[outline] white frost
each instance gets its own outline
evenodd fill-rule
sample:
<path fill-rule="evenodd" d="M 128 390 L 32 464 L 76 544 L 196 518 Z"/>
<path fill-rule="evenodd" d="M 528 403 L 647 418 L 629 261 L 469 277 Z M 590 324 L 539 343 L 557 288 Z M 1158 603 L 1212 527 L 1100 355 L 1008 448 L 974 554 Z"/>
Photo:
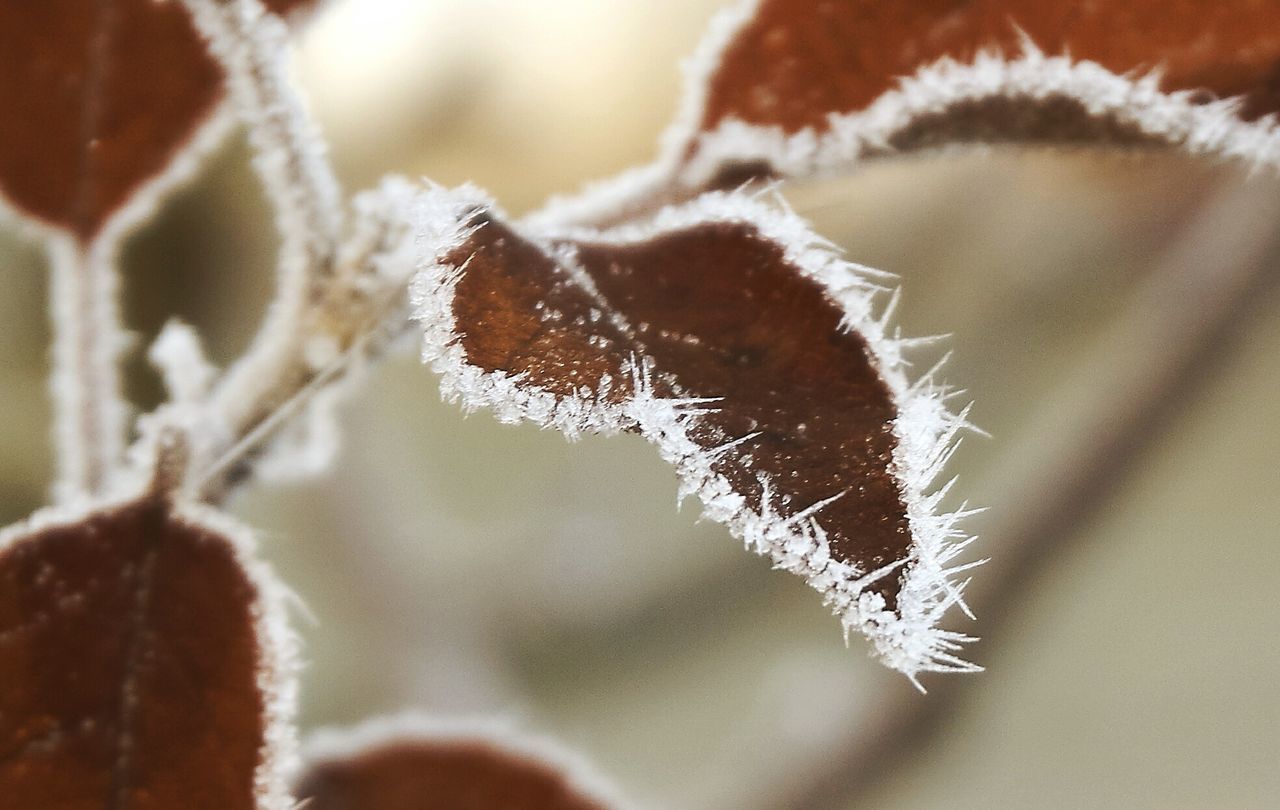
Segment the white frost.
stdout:
<path fill-rule="evenodd" d="M 171 402 L 175 404 L 190 405 L 199 402 L 204 397 L 217 374 L 217 370 L 206 357 L 199 335 L 193 327 L 177 319 L 170 319 L 148 349 L 148 361 L 160 373 Z"/>

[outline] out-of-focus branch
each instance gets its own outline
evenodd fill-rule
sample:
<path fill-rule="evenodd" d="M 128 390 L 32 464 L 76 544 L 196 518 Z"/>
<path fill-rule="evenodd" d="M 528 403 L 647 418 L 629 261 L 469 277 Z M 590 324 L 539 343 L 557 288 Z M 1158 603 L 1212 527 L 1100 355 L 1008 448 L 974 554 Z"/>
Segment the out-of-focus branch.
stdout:
<path fill-rule="evenodd" d="M 1127 309 L 1127 315 L 1101 343 L 1096 356 L 1086 359 L 1055 400 L 1054 417 L 1032 426 L 1021 446 L 1033 450 L 1009 469 L 998 471 L 998 480 L 1011 483 L 1010 496 L 993 506 L 980 548 L 990 559 L 965 595 L 980 619 L 980 635 L 989 641 L 999 637 L 1000 623 L 1065 543 L 1081 538 L 1111 497 L 1141 469 L 1147 453 L 1198 392 L 1211 385 L 1258 291 L 1273 283 L 1280 249 L 1280 200 L 1272 177 L 1243 184 L 1231 177 L 1211 198 L 1152 272 Z M 915 750 L 939 725 L 972 681 L 954 677 L 935 680 L 924 698 L 905 685 L 885 698 L 876 719 L 828 759 L 833 766 L 792 787 L 782 806 L 843 808 L 869 792 L 910 761 Z M 1081 415 L 1069 425 L 1062 424 L 1062 413 Z"/>
<path fill-rule="evenodd" d="M 255 152 L 254 165 L 274 210 L 281 239 L 277 294 L 252 345 L 213 388 L 207 408 L 208 423 L 217 439 L 197 453 L 192 472 L 199 496 L 216 501 L 245 470 L 245 463 L 270 440 L 278 428 L 327 384 L 341 376 L 350 361 L 372 343 L 370 338 L 388 318 L 394 319 L 403 290 L 402 279 L 389 277 L 379 265 L 409 234 L 403 214 L 376 202 L 356 205 L 358 221 L 349 239 L 341 194 L 323 142 L 287 72 L 287 31 L 282 20 L 267 12 L 259 0 L 183 0 L 212 51 L 227 72 L 232 101 L 249 130 L 249 140 Z M 405 190 L 394 184 L 382 190 L 384 200 Z"/>
<path fill-rule="evenodd" d="M 363 360 L 379 352 L 408 326 L 407 277 L 412 263 L 406 251 L 412 244 L 412 234 L 406 215 L 412 190 L 408 183 L 392 179 L 375 190 L 357 196 L 354 201 L 355 219 L 353 231 L 337 254 L 335 268 L 327 282 L 317 287 L 299 318 L 291 324 L 292 331 L 279 334 L 279 354 L 247 355 L 215 392 L 211 407 L 233 430 L 226 435 L 234 438 L 207 455 L 204 464 L 196 466 L 191 487 L 200 499 L 216 503 L 249 471 L 247 466 L 285 424 L 299 416 L 318 395 L 342 381 Z M 245 375 L 241 386 L 261 395 L 242 403 L 236 400 L 235 372 Z M 259 374 L 276 374 L 266 379 L 248 373 L 256 368 Z M 226 418 L 227 411 L 241 415 L 233 421 Z"/>
<path fill-rule="evenodd" d="M 57 477 L 53 493 L 56 501 L 65 502 L 81 496 L 100 494 L 107 485 L 110 472 L 121 463 L 127 410 L 121 390 L 118 359 L 127 342 L 118 311 L 118 279 L 114 240 L 99 239 L 85 247 L 61 236 L 49 240 L 50 284 L 50 312 L 54 335 L 51 382 L 54 411 L 54 436 L 57 459 Z"/>

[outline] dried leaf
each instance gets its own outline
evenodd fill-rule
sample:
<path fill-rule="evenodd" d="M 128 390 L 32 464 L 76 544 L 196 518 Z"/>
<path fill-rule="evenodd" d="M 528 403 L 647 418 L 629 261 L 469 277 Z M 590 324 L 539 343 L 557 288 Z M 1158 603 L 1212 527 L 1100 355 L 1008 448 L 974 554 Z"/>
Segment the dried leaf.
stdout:
<path fill-rule="evenodd" d="M 656 164 L 593 187 L 581 196 L 552 202 L 533 222 L 616 222 L 661 202 L 762 177 L 805 177 L 846 168 L 864 158 L 965 142 L 1155 145 L 1280 167 L 1280 138 L 1271 116 L 1280 111 L 1280 5 L 1262 0 L 1085 3 L 1054 0 L 746 0 L 718 15 L 689 65 L 681 114 L 665 135 L 663 152 Z"/>
<path fill-rule="evenodd" d="M 831 129 L 829 117 L 868 108 L 881 95 L 897 88 L 898 79 L 944 57 L 969 64 L 983 51 L 1017 53 L 1028 39 L 1047 54 L 1070 54 L 1075 61 L 1091 61 L 1118 75 L 1159 68 L 1164 92 L 1197 91 L 1197 99 L 1241 97 L 1241 118 L 1249 121 L 1280 110 L 1280 11 L 1274 4 L 1245 0 L 1107 4 L 1033 0 L 944 0 L 940 2 L 831 2 L 827 0 L 763 0 L 747 22 L 733 34 L 709 79 L 706 102 L 697 128 L 708 132 L 730 119 L 796 132 Z"/>
<path fill-rule="evenodd" d="M 604 810 L 618 805 L 605 797 L 613 792 L 571 756 L 547 740 L 528 738 L 501 727 L 445 724 L 412 716 L 375 720 L 349 732 L 324 731 L 312 742 L 308 765 L 297 786 L 296 797 L 309 810 Z"/>
<path fill-rule="evenodd" d="M 143 187 L 168 185 L 161 177 L 189 174 L 193 166 L 174 162 L 208 119 L 222 96 L 222 76 L 180 4 L 150 0 L 46 0 L 0 4 L 0 110 L 0 191 L 14 209 L 69 233 L 87 244 Z M 264 4 L 278 13 L 292 12 L 313 0 L 269 0 Z"/>
<path fill-rule="evenodd" d="M 4 531 L 0 542 L 0 805 L 17 808 L 177 808 L 288 808 L 289 799 L 279 771 L 291 752 L 290 715 L 293 683 L 287 654 L 291 643 L 269 573 L 251 561 L 242 530 L 217 517 L 173 510 L 163 498 L 151 496 L 81 515 L 48 514 Z"/>
<path fill-rule="evenodd" d="M 682 495 L 698 494 L 709 517 L 725 524 L 749 547 L 810 582 L 850 627 L 867 634 L 886 663 L 912 676 L 919 671 L 969 668 L 950 653 L 964 637 L 937 628 L 938 619 L 960 596 L 947 564 L 959 549 L 958 514 L 936 514 L 939 494 L 928 491 L 964 418 L 948 413 L 944 392 L 927 376 L 909 385 L 901 356 L 903 345 L 874 314 L 878 273 L 843 262 L 794 215 L 745 195 L 707 194 L 683 207 L 666 209 L 648 224 L 610 230 L 528 235 L 505 223 L 490 201 L 466 190 L 425 194 L 419 231 L 434 260 L 420 272 L 414 291 L 417 316 L 426 331 L 424 357 L 443 375 L 442 390 L 469 409 L 491 407 L 502 421 L 528 420 L 566 433 L 636 431 L 655 443 L 680 474 Z"/>

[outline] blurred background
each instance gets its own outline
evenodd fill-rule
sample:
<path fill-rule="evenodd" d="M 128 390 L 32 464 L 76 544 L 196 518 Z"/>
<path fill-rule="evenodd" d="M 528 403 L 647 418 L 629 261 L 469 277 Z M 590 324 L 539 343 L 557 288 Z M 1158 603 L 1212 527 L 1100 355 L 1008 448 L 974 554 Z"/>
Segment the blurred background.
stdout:
<path fill-rule="evenodd" d="M 801 580 L 771 571 L 717 525 L 697 522 L 697 504 L 675 509 L 675 474 L 638 438 L 565 440 L 440 403 L 436 382 L 409 344 L 375 370 L 344 410 L 344 451 L 332 472 L 306 484 L 252 488 L 231 505 L 262 533 L 262 550 L 316 616 L 297 619 L 308 657 L 300 717 L 305 730 L 413 707 L 444 715 L 498 713 L 582 751 L 642 806 L 681 808 L 1267 807 L 1280 795 L 1280 475 L 1280 182 L 1167 155 L 968 151 L 884 161 L 841 179 L 787 191 L 792 203 L 856 261 L 899 274 L 905 291 L 899 317 L 905 335 L 949 333 L 947 378 L 976 402 L 971 419 L 991 435 L 967 437 L 953 464 L 957 498 L 990 508 L 969 525 L 984 538 L 975 554 L 994 558 L 974 582 L 975 623 L 956 616 L 952 626 L 984 637 L 969 653 L 989 670 L 982 675 L 926 677 L 927 697 L 868 659 L 861 638 L 842 644 L 839 626 Z M 337 0 L 303 32 L 295 64 L 347 189 L 360 190 L 390 172 L 486 187 L 513 213 L 650 158 L 678 100 L 678 61 L 692 49 L 719 0 L 471 0 Z M 215 360 L 228 363 L 249 341 L 272 290 L 275 235 L 240 141 L 231 141 L 125 250 L 126 314 L 143 347 L 171 314 L 199 325 Z M 0 300 L 0 517 L 15 521 L 43 503 L 50 478 L 43 256 L 11 230 L 0 234 L 6 289 Z M 159 384 L 137 356 L 130 362 L 130 392 L 143 408 L 158 402 Z"/>

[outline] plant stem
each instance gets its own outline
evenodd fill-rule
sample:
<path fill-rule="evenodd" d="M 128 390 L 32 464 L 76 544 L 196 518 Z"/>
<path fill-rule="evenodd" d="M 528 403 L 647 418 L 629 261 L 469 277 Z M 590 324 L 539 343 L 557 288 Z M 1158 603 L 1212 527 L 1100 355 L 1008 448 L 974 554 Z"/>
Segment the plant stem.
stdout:
<path fill-rule="evenodd" d="M 255 152 L 254 165 L 273 208 L 281 239 L 277 294 L 249 350 L 228 371 L 213 390 L 208 408 L 222 439 L 193 462 L 203 499 L 218 500 L 241 473 L 240 464 L 269 440 L 283 418 L 325 381 L 339 376 L 333 366 L 374 327 L 369 322 L 386 309 L 385 296 L 369 296 L 367 278 L 377 256 L 397 229 L 389 223 L 346 258 L 338 257 L 346 220 L 338 184 L 315 126 L 286 72 L 287 32 L 282 21 L 266 12 L 259 0 L 184 0 L 211 49 L 228 74 L 232 101 L 249 129 L 249 140 Z"/>
<path fill-rule="evenodd" d="M 53 337 L 51 386 L 54 406 L 54 430 L 58 472 L 54 490 L 54 500 L 64 503 L 79 497 L 100 495 L 108 483 L 109 475 L 122 459 L 127 409 L 122 398 L 118 359 L 128 340 L 119 320 L 114 244 L 98 239 L 85 249 L 67 237 L 52 237 L 47 245 L 51 272 L 50 309 Z"/>

